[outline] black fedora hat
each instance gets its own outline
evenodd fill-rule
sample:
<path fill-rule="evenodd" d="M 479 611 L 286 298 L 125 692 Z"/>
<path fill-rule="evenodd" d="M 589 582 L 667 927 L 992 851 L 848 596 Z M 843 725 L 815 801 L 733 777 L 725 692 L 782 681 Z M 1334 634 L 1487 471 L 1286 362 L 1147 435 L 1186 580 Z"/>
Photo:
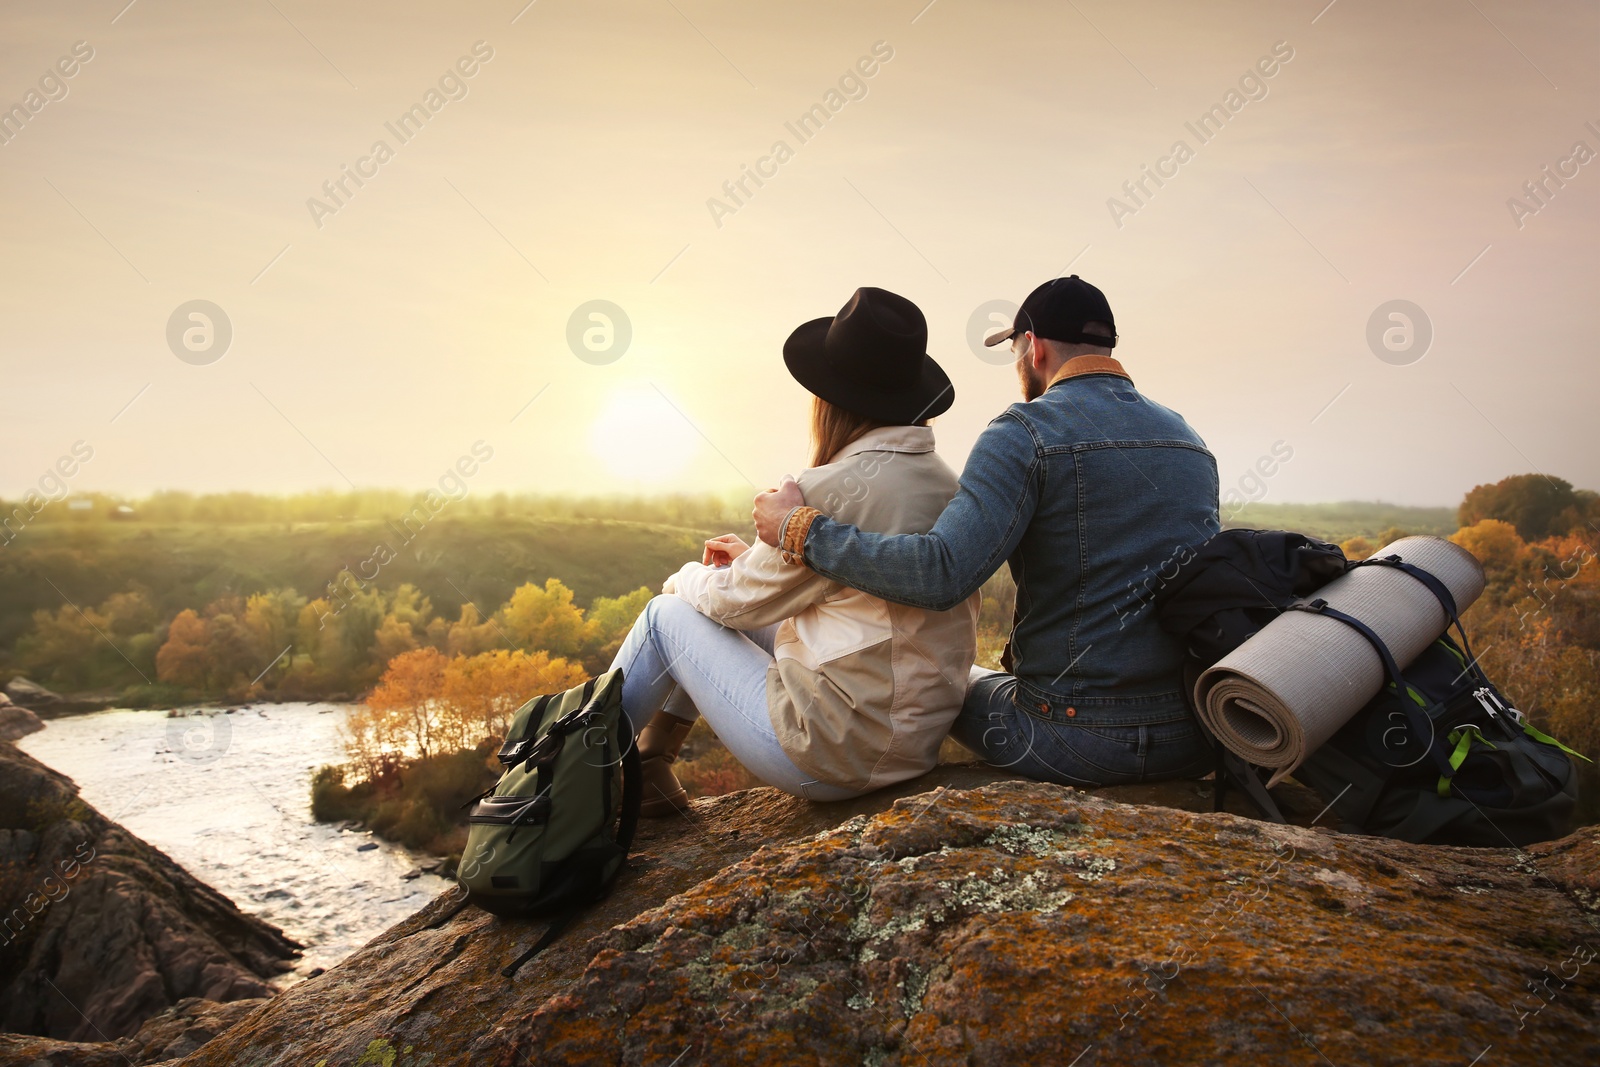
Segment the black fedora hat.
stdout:
<path fill-rule="evenodd" d="M 924 315 L 911 300 L 879 288 L 865 287 L 858 289 L 837 315 L 808 321 L 792 331 L 784 346 L 784 360 L 793 377 L 817 397 L 846 410 L 887 424 L 909 424 L 937 416 L 949 409 L 954 399 L 954 387 L 943 369 L 926 353 L 927 327 Z"/>

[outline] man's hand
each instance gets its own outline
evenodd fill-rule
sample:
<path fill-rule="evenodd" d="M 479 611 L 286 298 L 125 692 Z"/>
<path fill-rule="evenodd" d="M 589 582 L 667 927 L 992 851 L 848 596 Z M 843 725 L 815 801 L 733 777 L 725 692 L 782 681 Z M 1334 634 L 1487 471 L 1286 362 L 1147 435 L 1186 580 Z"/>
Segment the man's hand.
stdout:
<path fill-rule="evenodd" d="M 785 476 L 778 488 L 759 493 L 754 498 L 753 516 L 759 538 L 768 545 L 777 547 L 784 519 L 792 509 L 805 504 L 805 499 L 793 477 Z"/>

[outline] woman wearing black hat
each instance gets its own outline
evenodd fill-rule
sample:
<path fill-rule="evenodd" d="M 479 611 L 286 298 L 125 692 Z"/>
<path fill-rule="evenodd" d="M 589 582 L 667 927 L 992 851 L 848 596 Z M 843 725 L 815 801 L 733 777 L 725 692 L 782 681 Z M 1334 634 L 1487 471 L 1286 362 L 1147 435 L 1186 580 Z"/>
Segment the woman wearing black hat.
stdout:
<path fill-rule="evenodd" d="M 843 800 L 923 773 L 936 764 L 938 749 L 961 705 L 976 648 L 977 594 L 951 611 L 935 612 L 892 604 L 820 577 L 777 548 L 747 544 L 732 534 L 706 541 L 705 557 L 675 573 L 637 621 L 612 665 L 624 669 L 623 704 L 637 733 L 645 770 L 644 812 L 663 816 L 685 809 L 688 799 L 671 768 L 696 716 L 702 714 L 725 745 L 756 777 L 787 792 L 817 800 Z M 836 316 L 805 322 L 785 342 L 784 359 L 793 377 L 813 393 L 812 467 L 798 477 L 808 504 L 865 530 L 887 533 L 927 532 L 957 490 L 957 477 L 936 454 L 928 420 L 948 409 L 955 393 L 946 374 L 926 353 L 927 321 L 912 301 L 881 289 L 862 288 Z"/>

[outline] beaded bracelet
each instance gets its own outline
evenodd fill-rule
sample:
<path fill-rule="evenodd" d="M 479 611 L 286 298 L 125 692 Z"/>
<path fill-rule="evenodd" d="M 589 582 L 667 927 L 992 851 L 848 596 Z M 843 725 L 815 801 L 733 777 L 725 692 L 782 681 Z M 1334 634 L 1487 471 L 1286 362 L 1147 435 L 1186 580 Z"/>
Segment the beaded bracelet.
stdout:
<path fill-rule="evenodd" d="M 811 506 L 800 506 L 793 509 L 786 518 L 780 536 L 780 550 L 784 562 L 791 564 L 805 565 L 804 554 L 805 541 L 811 525 L 822 513 Z"/>

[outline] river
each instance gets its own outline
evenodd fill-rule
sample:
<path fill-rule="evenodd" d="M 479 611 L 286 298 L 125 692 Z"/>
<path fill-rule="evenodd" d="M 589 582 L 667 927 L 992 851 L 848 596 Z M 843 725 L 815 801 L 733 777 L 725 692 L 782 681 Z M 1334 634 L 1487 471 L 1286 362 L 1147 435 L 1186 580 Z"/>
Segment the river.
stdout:
<path fill-rule="evenodd" d="M 342 760 L 336 729 L 349 708 L 331 704 L 285 704 L 252 707 L 232 713 L 169 719 L 162 711 L 111 710 L 50 720 L 44 730 L 22 739 L 18 747 L 77 781 L 84 799 L 106 816 L 163 851 L 194 875 L 306 946 L 294 974 L 330 967 L 450 886 L 447 880 L 427 873 L 408 881 L 402 876 L 429 860 L 368 834 L 313 822 L 309 809 L 309 783 L 315 767 Z"/>

